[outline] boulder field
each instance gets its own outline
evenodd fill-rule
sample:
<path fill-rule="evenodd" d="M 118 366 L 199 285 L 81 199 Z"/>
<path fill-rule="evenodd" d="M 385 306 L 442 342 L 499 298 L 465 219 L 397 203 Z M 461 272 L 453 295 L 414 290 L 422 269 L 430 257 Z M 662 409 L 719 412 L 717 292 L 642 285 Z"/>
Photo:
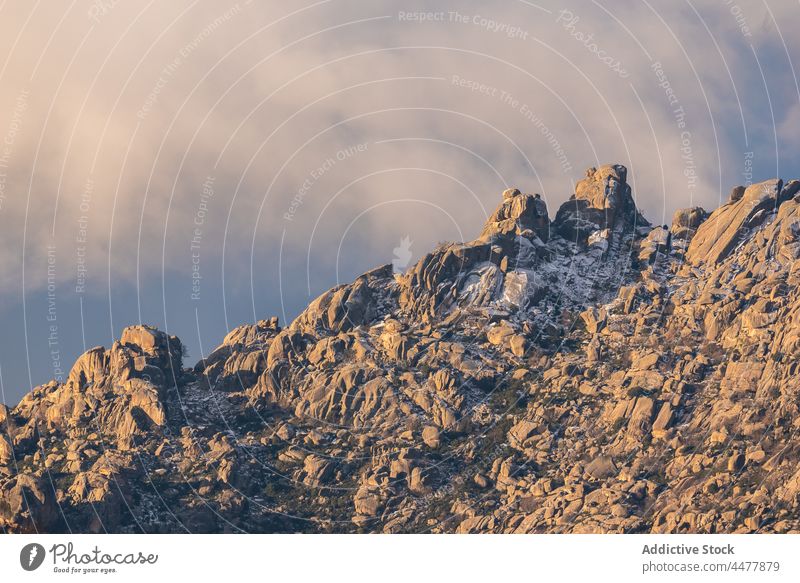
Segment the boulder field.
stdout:
<path fill-rule="evenodd" d="M 637 210 L 623 165 L 590 168 L 552 220 L 542 196 L 508 189 L 474 242 L 441 244 L 401 275 L 386 264 L 323 294 L 285 328 L 274 317 L 230 331 L 220 346 L 191 368 L 184 368 L 181 340 L 145 325 L 128 327 L 110 348 L 94 347 L 78 359 L 65 382 L 37 386 L 15 406 L 0 406 L 0 529 L 11 532 L 211 532 L 734 533 L 800 532 L 800 182 L 776 180 L 733 189 L 728 203 L 710 213 L 698 207 L 676 211 L 672 225 L 651 226 Z"/>

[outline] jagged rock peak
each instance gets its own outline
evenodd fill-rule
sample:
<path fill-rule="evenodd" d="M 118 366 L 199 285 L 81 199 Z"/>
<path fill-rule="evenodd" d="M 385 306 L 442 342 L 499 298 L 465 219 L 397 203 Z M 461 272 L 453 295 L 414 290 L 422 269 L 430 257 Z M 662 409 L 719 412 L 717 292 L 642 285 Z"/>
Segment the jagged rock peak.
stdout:
<path fill-rule="evenodd" d="M 585 178 L 577 182 L 574 196 L 560 207 L 553 225 L 555 231 L 567 239 L 585 244 L 593 233 L 607 229 L 623 228 L 628 229 L 650 225 L 637 210 L 631 192 L 631 188 L 627 181 L 627 168 L 620 164 L 610 164 L 587 169 Z"/>
<path fill-rule="evenodd" d="M 592 167 L 587 169 L 585 178 L 577 182 L 574 199 L 588 201 L 590 208 L 601 209 L 616 209 L 627 202 L 626 195 L 630 196 L 630 188 L 627 183 L 627 168 L 619 164 L 607 164 L 598 168 Z"/>
<path fill-rule="evenodd" d="M 794 197 L 800 190 L 800 182 L 793 180 L 784 185 L 783 180 L 776 178 L 745 187 L 737 186 L 732 190 L 729 202 L 717 209 L 698 227 L 686 253 L 687 262 L 693 266 L 708 265 L 716 265 L 727 257 L 750 230 L 762 225 L 769 215 L 777 211 L 780 205 Z"/>
<path fill-rule="evenodd" d="M 508 188 L 503 193 L 503 201 L 486 223 L 479 238 L 480 241 L 489 242 L 498 237 L 503 237 L 508 235 L 538 237 L 545 242 L 549 239 L 550 223 L 546 204 L 539 194 L 524 194 L 517 188 Z"/>
<path fill-rule="evenodd" d="M 387 264 L 323 294 L 285 329 L 273 318 L 237 328 L 192 370 L 180 370 L 180 341 L 150 327 L 131 326 L 111 348 L 95 347 L 80 358 L 66 382 L 38 386 L 14 408 L 0 406 L 0 530 L 51 532 L 387 532 L 535 533 L 800 532 L 800 448 L 796 431 L 800 410 L 797 358 L 800 340 L 800 183 L 774 181 L 733 191 L 729 202 L 711 216 L 698 207 L 677 211 L 670 225 L 648 229 L 634 206 L 624 166 L 591 168 L 551 224 L 541 198 L 509 188 L 486 228 L 486 240 L 440 244 L 403 274 Z M 717 261 L 709 270 L 685 261 L 691 239 L 699 261 Z M 585 244 L 561 234 L 571 229 L 588 237 Z"/>

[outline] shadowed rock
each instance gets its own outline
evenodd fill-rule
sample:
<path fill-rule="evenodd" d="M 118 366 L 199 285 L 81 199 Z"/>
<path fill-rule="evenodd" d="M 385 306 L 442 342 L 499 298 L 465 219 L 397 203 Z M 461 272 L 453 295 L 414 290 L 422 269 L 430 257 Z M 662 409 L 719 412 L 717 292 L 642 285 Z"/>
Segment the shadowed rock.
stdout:
<path fill-rule="evenodd" d="M 645 226 L 649 224 L 637 212 L 631 193 L 631 189 L 627 182 L 627 169 L 621 165 L 616 164 L 587 169 L 585 178 L 577 182 L 575 194 L 561 206 L 556 216 L 553 227 L 563 238 L 585 244 L 593 233 L 607 229 L 622 228 L 632 229 L 636 226 Z"/>

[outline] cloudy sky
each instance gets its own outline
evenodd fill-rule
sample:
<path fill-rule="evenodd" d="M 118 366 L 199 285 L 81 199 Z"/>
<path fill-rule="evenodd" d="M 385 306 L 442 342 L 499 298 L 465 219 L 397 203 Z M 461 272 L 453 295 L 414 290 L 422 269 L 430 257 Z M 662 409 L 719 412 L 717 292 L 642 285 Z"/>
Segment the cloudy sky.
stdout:
<path fill-rule="evenodd" d="M 797 79 L 799 4 L 793 1 L 719 0 L 558 2 L 517 0 L 469 2 L 319 0 L 303 2 L 201 0 L 164 2 L 98 0 L 55 3 L 11 0 L 0 3 L 0 373 L 5 403 L 15 403 L 30 387 L 67 374 L 74 358 L 90 346 L 110 344 L 126 324 L 149 322 L 180 336 L 189 347 L 191 364 L 216 346 L 229 328 L 276 314 L 285 323 L 322 291 L 394 258 L 394 249 L 408 236 L 411 262 L 440 241 L 472 239 L 508 185 L 543 194 L 553 215 L 588 166 L 611 162 L 627 164 L 637 202 L 651 222 L 668 222 L 675 209 L 695 204 L 715 209 L 734 185 L 775 177 L 800 177 L 796 153 L 800 142 L 800 92 Z"/>

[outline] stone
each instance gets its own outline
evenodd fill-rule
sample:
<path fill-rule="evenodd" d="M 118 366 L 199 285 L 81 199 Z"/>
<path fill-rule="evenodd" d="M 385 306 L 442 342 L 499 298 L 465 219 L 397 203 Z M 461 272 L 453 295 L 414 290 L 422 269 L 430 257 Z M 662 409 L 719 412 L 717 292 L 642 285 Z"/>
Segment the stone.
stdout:
<path fill-rule="evenodd" d="M 50 531 L 59 520 L 58 511 L 52 488 L 45 484 L 45 480 L 41 476 L 26 474 L 20 474 L 4 482 L 0 482 L 0 527 L 15 532 L 33 534 Z"/>
<path fill-rule="evenodd" d="M 437 427 L 428 425 L 424 428 L 422 432 L 422 438 L 425 445 L 432 449 L 438 449 L 441 444 L 441 437 L 439 429 Z"/>
<path fill-rule="evenodd" d="M 150 353 L 155 352 L 157 348 L 167 345 L 166 334 L 148 326 L 131 326 L 123 329 L 120 341 L 121 345 L 132 345 L 140 348 L 144 351 Z"/>
<path fill-rule="evenodd" d="M 654 368 L 657 364 L 659 362 L 660 356 L 658 353 L 648 353 L 650 354 L 645 354 L 636 359 L 634 363 L 635 367 L 639 370 L 646 370 Z"/>
<path fill-rule="evenodd" d="M 607 312 L 603 309 L 599 309 L 591 308 L 579 314 L 584 323 L 587 331 L 590 334 L 596 334 L 602 331 L 606 325 L 607 321 Z"/>
<path fill-rule="evenodd" d="M 0 434 L 0 465 L 8 465 L 12 462 L 14 458 L 14 454 L 12 445 L 4 435 Z"/>
<path fill-rule="evenodd" d="M 429 489 L 427 486 L 427 477 L 420 467 L 414 467 L 411 471 L 408 482 L 410 490 L 418 494 L 423 494 L 427 493 Z"/>
<path fill-rule="evenodd" d="M 537 283 L 535 274 L 528 270 L 516 269 L 507 272 L 503 278 L 502 301 L 513 309 L 525 309 L 531 302 L 535 302 L 541 291 L 540 287 Z"/>
<path fill-rule="evenodd" d="M 692 265 L 716 265 L 729 255 L 747 228 L 756 225 L 755 221 L 766 211 L 777 209 L 778 203 L 778 195 L 782 187 L 782 180 L 775 179 L 749 186 L 739 195 L 732 195 L 730 202 L 712 213 L 707 220 L 700 225 L 686 253 L 686 259 Z"/>
<path fill-rule="evenodd" d="M 653 433 L 662 432 L 670 427 L 673 417 L 673 413 L 672 408 L 669 402 L 663 403 L 653 424 Z"/>
<path fill-rule="evenodd" d="M 317 487 L 329 481 L 333 474 L 333 465 L 330 460 L 321 457 L 314 454 L 306 456 L 304 463 L 304 468 L 305 475 L 303 480 L 308 486 Z"/>
<path fill-rule="evenodd" d="M 489 327 L 486 332 L 487 339 L 491 345 L 499 346 L 504 344 L 509 341 L 511 337 L 514 333 L 514 329 L 506 322 L 504 321 L 499 324 Z"/>
<path fill-rule="evenodd" d="M 509 237 L 519 237 L 528 232 L 545 242 L 549 239 L 550 223 L 547 208 L 543 199 L 537 194 L 523 194 L 517 189 L 507 189 L 503 194 L 503 202 L 488 220 L 479 237 L 479 241 L 492 242 L 498 241 L 505 245 Z"/>
<path fill-rule="evenodd" d="M 354 499 L 354 506 L 356 514 L 367 517 L 374 517 L 379 513 L 383 505 L 383 501 L 381 497 L 377 492 L 371 491 L 367 488 L 363 486 L 356 492 Z"/>
<path fill-rule="evenodd" d="M 674 213 L 670 230 L 674 240 L 690 240 L 694 235 L 699 227 L 708 218 L 708 214 L 702 207 L 690 207 L 692 208 L 680 209 Z"/>
<path fill-rule="evenodd" d="M 524 336 L 518 334 L 514 334 L 509 338 L 509 343 L 512 353 L 516 356 L 521 358 L 525 355 L 526 351 L 526 346 L 527 342 Z"/>
<path fill-rule="evenodd" d="M 742 453 L 735 453 L 728 459 L 727 466 L 728 471 L 733 472 L 738 472 L 744 467 L 746 459 Z"/>
<path fill-rule="evenodd" d="M 666 225 L 661 227 L 656 227 L 652 229 L 645 240 L 640 243 L 639 260 L 643 263 L 652 265 L 657 261 L 659 257 L 665 258 L 669 256 L 671 249 L 672 234 Z"/>
<path fill-rule="evenodd" d="M 585 468 L 585 472 L 594 479 L 601 480 L 614 476 L 618 470 L 612 458 L 607 456 L 602 456 L 594 459 L 587 464 Z"/>
<path fill-rule="evenodd" d="M 276 436 L 284 441 L 288 441 L 292 439 L 296 434 L 296 432 L 292 426 L 287 423 L 285 423 L 280 426 L 276 432 Z"/>
<path fill-rule="evenodd" d="M 534 421 L 526 420 L 521 420 L 510 429 L 508 433 L 509 442 L 513 447 L 524 448 L 525 443 L 540 427 L 540 425 Z"/>
<path fill-rule="evenodd" d="M 635 434 L 644 434 L 650 431 L 652 427 L 651 424 L 654 407 L 654 400 L 650 397 L 638 397 L 635 402 L 631 415 L 628 427 Z"/>
<path fill-rule="evenodd" d="M 800 181 L 775 181 L 734 192 L 731 200 L 709 216 L 698 207 L 677 212 L 670 227 L 651 228 L 639 214 L 622 166 L 592 168 L 551 223 L 541 200 L 511 188 L 477 239 L 441 244 L 401 274 L 389 263 L 323 293 L 284 329 L 274 317 L 234 328 L 216 349 L 190 369 L 182 369 L 180 340 L 148 326 L 133 326 L 109 347 L 94 347 L 79 357 L 66 379 L 36 386 L 14 406 L 0 407 L 0 528 L 9 532 L 117 532 L 262 532 L 679 533 L 800 532 L 800 464 L 797 356 L 800 346 Z"/>

